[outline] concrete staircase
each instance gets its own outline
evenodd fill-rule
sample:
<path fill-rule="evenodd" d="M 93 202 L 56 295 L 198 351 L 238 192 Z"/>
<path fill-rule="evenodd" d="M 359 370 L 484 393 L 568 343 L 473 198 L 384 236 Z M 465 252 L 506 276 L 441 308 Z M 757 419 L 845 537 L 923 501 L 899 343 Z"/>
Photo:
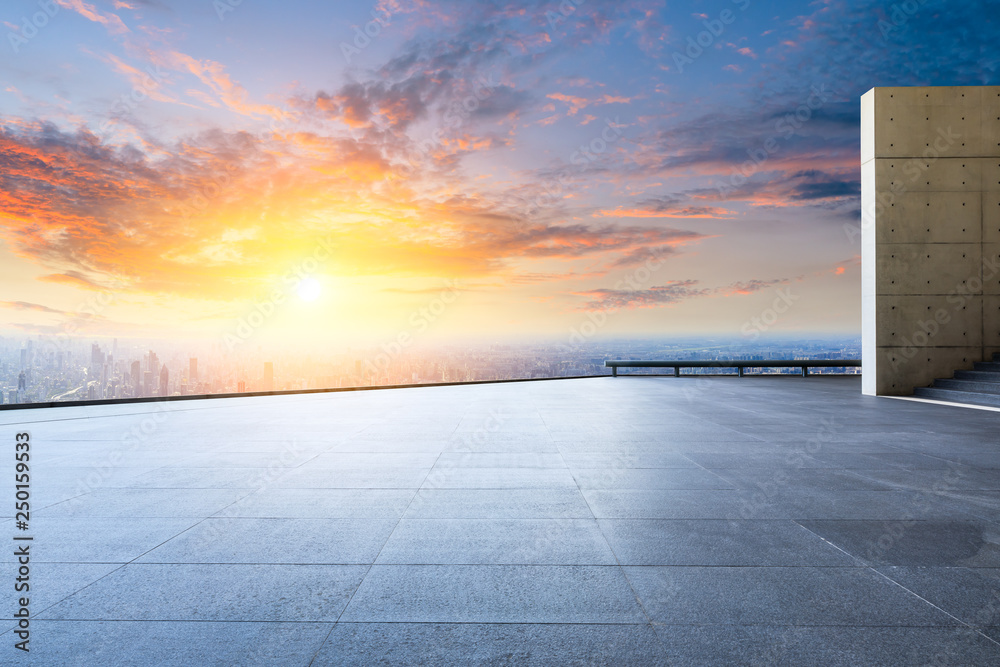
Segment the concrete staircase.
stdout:
<path fill-rule="evenodd" d="M 971 371 L 956 371 L 952 379 L 936 379 L 931 387 L 914 389 L 914 396 L 924 398 L 960 403 L 1000 407 L 1000 354 L 995 354 L 992 362 L 978 362 Z"/>

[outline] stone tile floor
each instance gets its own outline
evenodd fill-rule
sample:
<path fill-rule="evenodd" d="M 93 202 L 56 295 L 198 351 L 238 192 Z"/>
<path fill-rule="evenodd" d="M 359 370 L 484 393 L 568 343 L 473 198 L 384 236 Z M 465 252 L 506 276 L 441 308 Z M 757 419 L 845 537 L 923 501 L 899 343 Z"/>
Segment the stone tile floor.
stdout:
<path fill-rule="evenodd" d="M 861 396 L 858 378 L 619 378 L 591 379 L 1 412 L 7 454 L 0 463 L 0 523 L 13 538 L 13 434 L 26 428 L 32 436 L 31 658 L 14 649 L 13 620 L 3 622 L 0 664 L 73 665 L 607 664 L 622 665 L 1000 665 L 1000 413 Z M 12 611 L 15 568 L 12 546 L 4 550 L 0 605 Z"/>

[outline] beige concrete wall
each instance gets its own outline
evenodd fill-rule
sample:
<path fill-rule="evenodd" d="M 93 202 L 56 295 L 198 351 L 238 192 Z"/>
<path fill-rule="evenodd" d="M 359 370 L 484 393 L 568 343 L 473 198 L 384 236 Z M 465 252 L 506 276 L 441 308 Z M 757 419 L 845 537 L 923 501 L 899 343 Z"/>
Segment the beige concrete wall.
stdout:
<path fill-rule="evenodd" d="M 862 97 L 862 302 L 863 392 L 872 395 L 910 395 L 913 389 L 1000 353 L 1000 87 L 937 87 L 929 88 L 874 88 Z"/>

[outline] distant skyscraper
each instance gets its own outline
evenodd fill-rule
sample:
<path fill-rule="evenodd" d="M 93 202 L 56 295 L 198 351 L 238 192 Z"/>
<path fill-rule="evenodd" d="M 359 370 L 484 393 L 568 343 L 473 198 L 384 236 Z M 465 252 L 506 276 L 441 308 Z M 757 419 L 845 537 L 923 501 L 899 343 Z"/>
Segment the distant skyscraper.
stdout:
<path fill-rule="evenodd" d="M 26 403 L 27 383 L 26 374 L 22 371 L 18 376 L 17 393 L 17 404 Z"/>
<path fill-rule="evenodd" d="M 189 358 L 189 382 L 192 383 L 197 382 L 198 378 L 198 362 L 197 358 Z"/>
<path fill-rule="evenodd" d="M 154 388 L 153 384 L 154 380 L 152 372 L 147 370 L 143 374 L 143 387 L 142 396 L 152 396 Z"/>
<path fill-rule="evenodd" d="M 263 391 L 274 391 L 274 379 L 273 362 L 264 362 Z"/>
<path fill-rule="evenodd" d="M 27 349 L 21 349 L 20 354 L 20 370 L 24 370 L 28 365 L 27 356 Z"/>
<path fill-rule="evenodd" d="M 142 397 L 142 375 L 140 363 L 138 360 L 131 363 L 131 378 L 133 385 L 133 397 Z"/>
<path fill-rule="evenodd" d="M 237 392 L 240 393 L 245 393 L 246 389 L 246 385 L 245 381 L 241 380 L 239 380 L 237 386 Z"/>
<path fill-rule="evenodd" d="M 158 376 L 159 372 L 159 362 L 156 353 L 150 350 L 148 354 L 148 361 L 147 370 L 152 373 L 154 377 Z"/>
<path fill-rule="evenodd" d="M 163 397 L 168 396 L 169 371 L 166 365 L 164 365 L 161 370 L 159 378 L 159 396 Z"/>

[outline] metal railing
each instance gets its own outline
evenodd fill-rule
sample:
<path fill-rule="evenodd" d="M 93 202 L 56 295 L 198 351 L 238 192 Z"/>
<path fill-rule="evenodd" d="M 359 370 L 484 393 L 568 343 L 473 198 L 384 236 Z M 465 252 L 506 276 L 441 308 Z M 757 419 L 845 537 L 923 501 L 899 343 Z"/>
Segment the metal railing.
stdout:
<path fill-rule="evenodd" d="M 808 368 L 838 368 L 861 367 L 861 360 L 855 359 L 841 359 L 839 360 L 766 360 L 734 361 L 689 361 L 675 360 L 659 361 L 609 360 L 605 362 L 605 366 L 612 368 L 612 376 L 618 377 L 618 368 L 673 368 L 674 377 L 681 377 L 681 368 L 736 368 L 738 377 L 744 377 L 746 369 L 763 368 L 800 368 L 802 377 L 809 376 Z M 708 374 L 699 373 L 690 375 L 704 376 Z"/>

